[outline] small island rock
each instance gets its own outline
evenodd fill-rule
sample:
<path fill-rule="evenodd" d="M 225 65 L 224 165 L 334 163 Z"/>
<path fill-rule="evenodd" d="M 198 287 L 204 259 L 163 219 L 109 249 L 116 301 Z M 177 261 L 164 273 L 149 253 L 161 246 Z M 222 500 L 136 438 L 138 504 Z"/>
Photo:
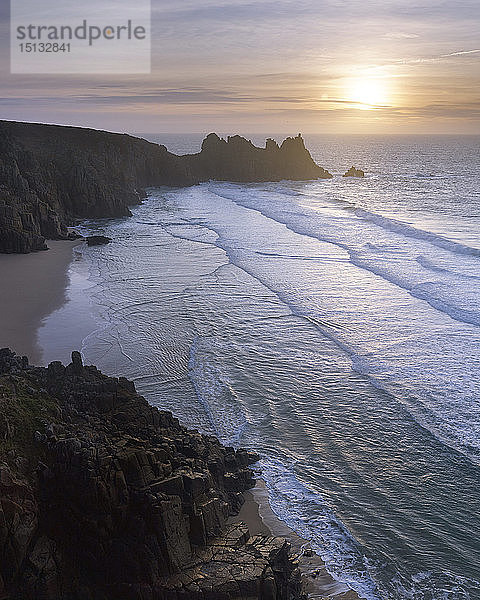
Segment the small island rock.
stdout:
<path fill-rule="evenodd" d="M 345 177 L 364 177 L 364 171 L 353 166 L 342 176 Z"/>

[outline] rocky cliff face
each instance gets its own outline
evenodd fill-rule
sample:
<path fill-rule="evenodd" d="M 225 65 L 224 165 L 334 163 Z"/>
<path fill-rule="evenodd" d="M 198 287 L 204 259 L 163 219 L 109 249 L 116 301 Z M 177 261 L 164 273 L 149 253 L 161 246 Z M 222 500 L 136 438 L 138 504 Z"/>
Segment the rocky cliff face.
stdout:
<path fill-rule="evenodd" d="M 242 502 L 242 492 L 254 484 L 248 465 L 259 458 L 250 452 L 223 447 L 216 438 L 183 428 L 170 413 L 155 409 L 137 394 L 131 381 L 106 377 L 94 367 L 84 367 L 79 354 L 73 352 L 71 364 L 51 363 L 48 368 L 30 367 L 26 358 L 19 358 L 7 349 L 0 350 L 0 561 L 0 599 L 5 600 L 232 600 L 236 599 L 289 600 L 303 598 L 298 570 L 285 539 L 251 536 L 244 524 L 226 526 L 228 516 L 236 513 Z"/>
<path fill-rule="evenodd" d="M 211 179 L 241 181 L 265 181 L 269 180 L 327 178 L 332 176 L 314 163 L 300 136 L 286 139 L 280 147 L 272 140 L 268 140 L 265 148 L 257 148 L 250 142 L 238 136 L 231 137 L 226 141 L 211 133 L 204 141 L 201 153 L 177 157 L 164 147 L 132 136 L 72 127 L 0 121 L 0 252 L 26 252 L 46 249 L 45 238 L 62 239 L 68 235 L 67 226 L 73 224 L 75 218 L 96 218 L 125 216 L 130 214 L 128 207 L 141 201 L 144 187 L 165 185 L 170 186 L 187 186 Z"/>
<path fill-rule="evenodd" d="M 61 239 L 67 236 L 66 226 L 72 224 L 74 218 L 96 218 L 125 216 L 130 214 L 128 206 L 141 202 L 143 187 L 150 185 L 188 185 L 195 182 L 180 158 L 168 152 L 165 147 L 126 135 L 114 134 L 87 129 L 0 121 L 0 252 L 25 252 L 46 248 L 44 238 Z"/>

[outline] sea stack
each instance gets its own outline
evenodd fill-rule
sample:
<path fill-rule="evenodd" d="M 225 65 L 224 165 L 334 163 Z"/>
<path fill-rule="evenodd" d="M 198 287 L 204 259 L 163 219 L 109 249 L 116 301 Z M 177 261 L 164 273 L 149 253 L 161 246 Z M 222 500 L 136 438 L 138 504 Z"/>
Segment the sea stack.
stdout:
<path fill-rule="evenodd" d="M 361 178 L 365 176 L 364 171 L 353 166 L 347 171 L 346 171 L 343 177 L 354 177 Z"/>

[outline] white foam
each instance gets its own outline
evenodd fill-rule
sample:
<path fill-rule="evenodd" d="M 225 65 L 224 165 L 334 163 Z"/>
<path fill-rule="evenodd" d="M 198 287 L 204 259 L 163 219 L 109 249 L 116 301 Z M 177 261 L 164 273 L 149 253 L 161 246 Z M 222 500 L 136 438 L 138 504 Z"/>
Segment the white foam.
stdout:
<path fill-rule="evenodd" d="M 479 361 L 477 328 L 480 323 L 480 289 L 474 270 L 479 260 L 470 253 L 454 252 L 429 247 L 430 242 L 423 240 L 420 248 L 413 237 L 395 233 L 379 239 L 369 224 L 355 215 L 345 216 L 329 209 L 325 215 L 291 203 L 276 186 L 260 191 L 254 186 L 210 183 L 177 195 L 180 205 L 218 234 L 217 244 L 225 250 L 232 261 L 273 291 L 297 315 L 316 320 L 319 329 L 351 356 L 355 368 L 372 378 L 375 385 L 399 396 L 416 420 L 447 444 L 460 450 L 476 461 L 480 455 L 480 410 L 476 401 L 480 386 L 477 376 Z M 272 261 L 303 256 L 308 269 L 297 260 L 295 271 L 282 273 Z M 419 263 L 418 256 L 428 256 L 428 260 L 449 266 L 437 272 Z M 331 249 L 337 247 L 347 252 L 353 267 L 360 267 L 364 273 L 348 267 L 338 252 Z M 315 287 L 303 276 L 311 271 Z M 411 301 L 405 298 L 404 291 L 410 293 Z"/>

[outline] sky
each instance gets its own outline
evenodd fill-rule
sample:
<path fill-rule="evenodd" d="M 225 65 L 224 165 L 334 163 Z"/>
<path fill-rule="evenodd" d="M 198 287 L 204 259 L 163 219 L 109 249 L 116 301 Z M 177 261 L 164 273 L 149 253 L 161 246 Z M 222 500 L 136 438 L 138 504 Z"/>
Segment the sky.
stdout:
<path fill-rule="evenodd" d="M 113 75 L 11 75 L 9 57 L 9 1 L 0 0 L 1 87 L 0 96 L 0 117 L 4 119 L 68 124 L 135 133 L 200 133 L 214 131 L 225 133 L 354 133 L 359 134 L 480 133 L 480 21 L 478 0 L 441 1 L 291 0 L 152 0 L 152 70 L 151 74 Z"/>

